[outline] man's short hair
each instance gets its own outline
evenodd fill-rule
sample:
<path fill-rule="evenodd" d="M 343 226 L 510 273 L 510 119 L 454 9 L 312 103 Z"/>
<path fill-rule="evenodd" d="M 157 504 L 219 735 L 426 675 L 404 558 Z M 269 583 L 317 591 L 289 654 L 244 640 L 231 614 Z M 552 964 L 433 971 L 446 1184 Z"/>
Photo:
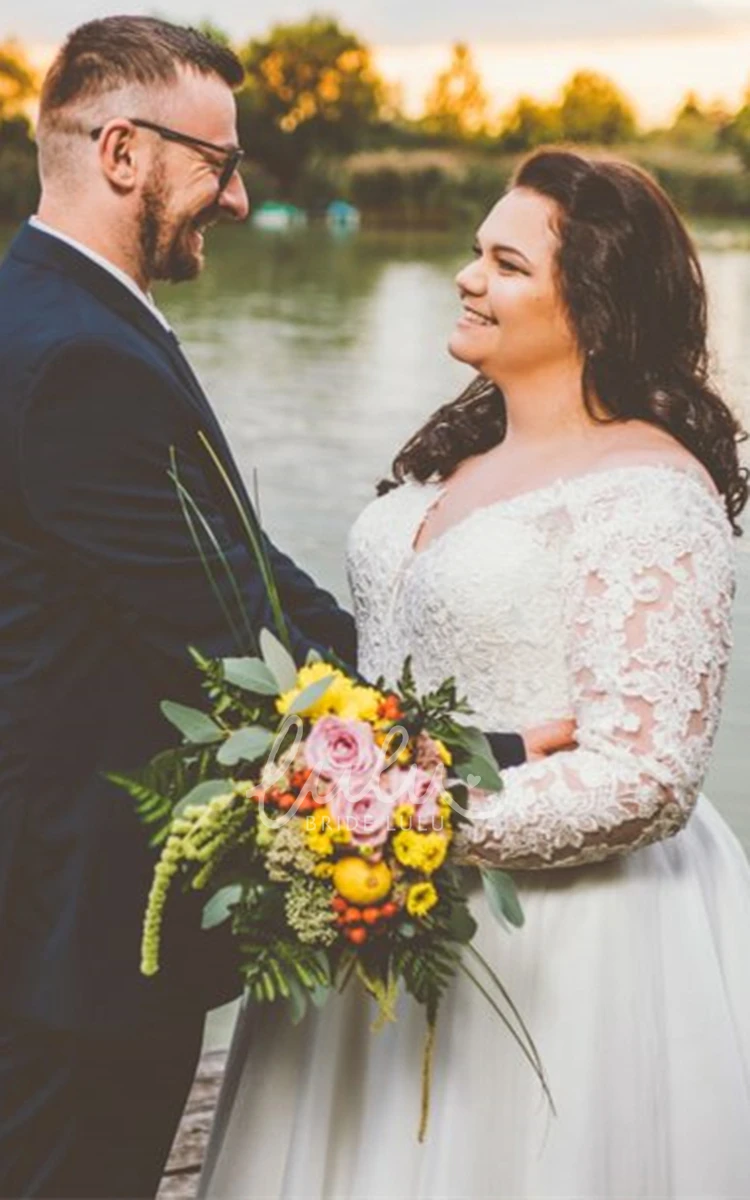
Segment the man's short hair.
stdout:
<path fill-rule="evenodd" d="M 91 102 L 108 93 L 130 87 L 167 87 L 177 82 L 181 68 L 188 68 L 204 75 L 216 75 L 234 89 L 244 81 L 244 71 L 241 63 L 232 50 L 192 28 L 180 26 L 154 18 L 133 16 L 113 16 L 88 22 L 71 33 L 58 53 L 45 79 L 40 100 L 40 125 L 54 125 L 56 116 L 73 104 Z"/>

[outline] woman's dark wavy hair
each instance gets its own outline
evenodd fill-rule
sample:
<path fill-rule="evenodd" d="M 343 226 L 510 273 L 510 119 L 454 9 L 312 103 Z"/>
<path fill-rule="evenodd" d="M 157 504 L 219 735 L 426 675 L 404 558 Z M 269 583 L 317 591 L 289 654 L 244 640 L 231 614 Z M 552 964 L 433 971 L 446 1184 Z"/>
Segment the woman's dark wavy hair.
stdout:
<path fill-rule="evenodd" d="M 537 150 L 518 167 L 509 188 L 525 187 L 555 202 L 559 211 L 556 272 L 561 296 L 583 357 L 583 394 L 587 411 L 594 418 L 597 397 L 608 413 L 604 420 L 639 418 L 668 431 L 705 466 L 723 498 L 734 533 L 741 533 L 736 520 L 748 498 L 748 472 L 739 464 L 738 443 L 748 436 L 710 381 L 707 345 L 707 304 L 704 280 L 694 245 L 672 203 L 648 174 L 631 164 L 610 159 L 587 158 L 576 152 L 558 148 Z M 398 453 L 392 468 L 395 480 L 447 478 L 466 457 L 486 451 L 504 440 L 507 414 L 501 389 L 479 375 L 458 399 L 441 407 Z"/>

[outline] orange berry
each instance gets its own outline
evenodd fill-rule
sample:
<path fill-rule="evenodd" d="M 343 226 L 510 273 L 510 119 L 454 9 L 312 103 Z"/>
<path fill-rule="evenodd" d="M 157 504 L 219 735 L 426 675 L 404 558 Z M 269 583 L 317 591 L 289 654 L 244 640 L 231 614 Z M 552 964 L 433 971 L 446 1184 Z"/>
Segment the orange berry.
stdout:
<path fill-rule="evenodd" d="M 361 945 L 367 940 L 368 934 L 367 930 L 361 926 L 354 928 L 348 928 L 345 932 L 346 937 L 354 944 Z"/>
<path fill-rule="evenodd" d="M 346 912 L 349 906 L 346 900 L 341 895 L 334 895 L 331 902 L 331 905 L 335 912 L 342 914 Z"/>
<path fill-rule="evenodd" d="M 390 919 L 397 915 L 399 911 L 398 905 L 391 901 L 383 905 L 380 911 L 380 916 L 386 919 Z"/>
<path fill-rule="evenodd" d="M 283 810 L 287 810 L 294 806 L 298 798 L 291 793 L 287 792 L 282 794 L 278 798 L 278 805 Z"/>
<path fill-rule="evenodd" d="M 344 911 L 344 920 L 348 923 L 359 922 L 362 918 L 362 913 L 359 908 L 349 907 Z"/>
<path fill-rule="evenodd" d="M 380 918 L 380 910 L 375 907 L 371 906 L 365 908 L 362 912 L 362 920 L 368 925 L 374 925 Z"/>

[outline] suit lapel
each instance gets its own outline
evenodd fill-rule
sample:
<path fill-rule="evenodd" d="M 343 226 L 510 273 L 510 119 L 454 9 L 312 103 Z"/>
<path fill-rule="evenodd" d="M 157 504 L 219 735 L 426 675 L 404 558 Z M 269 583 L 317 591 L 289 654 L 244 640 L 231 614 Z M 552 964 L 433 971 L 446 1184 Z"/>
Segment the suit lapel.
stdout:
<path fill-rule="evenodd" d="M 26 223 L 12 243 L 9 253 L 16 258 L 59 271 L 72 278 L 162 350 L 182 386 L 181 390 L 199 417 L 199 424 L 219 457 L 243 503 L 250 506 L 249 497 L 217 418 L 174 333 L 166 329 L 156 316 L 112 274 L 72 246 Z"/>

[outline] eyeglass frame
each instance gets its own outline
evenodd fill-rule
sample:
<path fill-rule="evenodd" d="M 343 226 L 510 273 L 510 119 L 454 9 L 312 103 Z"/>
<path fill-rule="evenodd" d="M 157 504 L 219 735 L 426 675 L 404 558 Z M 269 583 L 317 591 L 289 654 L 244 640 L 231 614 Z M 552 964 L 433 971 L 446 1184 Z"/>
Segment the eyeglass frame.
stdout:
<path fill-rule="evenodd" d="M 132 125 L 154 132 L 167 141 L 208 150 L 224 156 L 225 160 L 218 178 L 218 198 L 227 188 L 240 163 L 245 156 L 244 150 L 239 147 L 229 150 L 225 147 L 200 138 L 177 131 L 141 118 L 127 118 Z M 102 125 L 90 131 L 89 135 L 92 141 L 97 141 L 105 127 Z"/>

